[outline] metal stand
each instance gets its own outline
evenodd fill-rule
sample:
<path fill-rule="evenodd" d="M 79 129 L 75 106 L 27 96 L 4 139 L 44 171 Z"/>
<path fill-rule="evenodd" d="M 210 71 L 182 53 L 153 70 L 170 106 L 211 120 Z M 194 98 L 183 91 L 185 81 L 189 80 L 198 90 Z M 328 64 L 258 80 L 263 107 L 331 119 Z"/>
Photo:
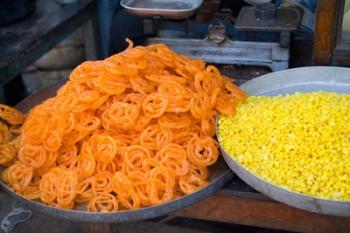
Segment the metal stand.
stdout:
<path fill-rule="evenodd" d="M 188 55 L 192 58 L 202 59 L 209 63 L 220 64 L 239 64 L 248 65 L 267 66 L 273 71 L 283 70 L 288 68 L 289 56 L 289 48 L 282 48 L 279 43 L 255 42 L 233 41 L 226 38 L 222 43 L 218 44 L 212 41 L 207 38 L 203 40 L 201 39 L 190 39 L 156 38 L 147 39 L 147 44 L 164 43 L 177 52 Z"/>
<path fill-rule="evenodd" d="M 153 33 L 157 35 L 155 38 L 151 38 L 146 41 L 146 44 L 159 43 L 164 43 L 177 52 L 190 56 L 191 58 L 202 59 L 209 63 L 229 65 L 233 64 L 263 66 L 268 67 L 273 71 L 283 70 L 288 68 L 289 64 L 289 50 L 290 46 L 291 32 L 297 30 L 299 26 L 302 14 L 297 8 L 281 8 L 277 9 L 275 5 L 269 3 L 251 7 L 246 7 L 242 9 L 235 23 L 234 29 L 254 35 L 255 32 L 273 32 L 280 33 L 280 41 L 272 42 L 249 41 L 233 41 L 228 37 L 224 21 L 232 15 L 229 9 L 223 9 L 215 14 L 214 20 L 212 20 L 208 27 L 208 33 L 205 39 L 201 39 L 185 37 L 176 34 L 176 30 L 172 30 L 165 27 L 159 27 L 159 20 L 145 20 L 145 32 L 149 33 Z M 180 33 L 186 34 L 186 32 L 180 31 Z"/>

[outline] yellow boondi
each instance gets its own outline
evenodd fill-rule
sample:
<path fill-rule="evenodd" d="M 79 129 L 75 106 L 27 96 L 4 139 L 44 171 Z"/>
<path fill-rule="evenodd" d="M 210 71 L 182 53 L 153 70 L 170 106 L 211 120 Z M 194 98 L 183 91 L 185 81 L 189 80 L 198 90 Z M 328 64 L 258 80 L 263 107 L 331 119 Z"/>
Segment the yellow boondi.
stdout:
<path fill-rule="evenodd" d="M 219 116 L 218 138 L 225 151 L 235 160 L 254 174 L 269 182 L 289 190 L 321 198 L 350 201 L 350 95 L 327 92 L 313 92 L 311 93 L 297 93 L 293 95 L 268 97 L 249 97 L 246 103 L 239 106 L 235 115 L 231 116 Z"/>

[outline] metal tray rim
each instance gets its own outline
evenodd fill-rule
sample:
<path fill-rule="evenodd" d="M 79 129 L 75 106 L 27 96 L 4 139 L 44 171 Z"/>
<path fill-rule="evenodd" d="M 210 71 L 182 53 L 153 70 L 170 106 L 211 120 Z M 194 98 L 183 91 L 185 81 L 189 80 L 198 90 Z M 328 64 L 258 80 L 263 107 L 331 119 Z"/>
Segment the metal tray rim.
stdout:
<path fill-rule="evenodd" d="M 198 4 L 191 8 L 185 9 L 167 9 L 153 8 L 155 9 L 136 7 L 132 7 L 126 4 L 125 1 L 126 0 L 121 0 L 120 2 L 121 6 L 128 10 L 135 12 L 145 12 L 149 13 L 157 11 L 161 11 L 169 13 L 186 13 L 186 12 L 190 13 L 196 10 L 202 5 L 203 1 L 204 0 L 200 0 L 198 3 Z"/>
<path fill-rule="evenodd" d="M 330 83 L 335 86 L 345 86 L 350 88 L 350 81 L 349 77 L 341 77 L 336 81 L 334 77 L 330 79 L 320 78 L 320 80 L 314 81 L 305 78 L 301 76 L 304 71 L 308 70 L 308 72 L 315 72 L 320 71 L 320 73 L 327 73 L 334 74 L 335 72 L 350 73 L 350 68 L 334 66 L 330 67 L 326 66 L 314 66 L 310 67 L 305 67 L 293 68 L 276 72 L 271 73 L 260 76 L 252 80 L 246 82 L 239 87 L 247 92 L 252 91 L 257 92 L 253 95 L 260 95 L 266 92 L 271 92 L 279 89 L 283 83 L 283 87 L 296 86 L 293 81 L 297 80 L 299 82 L 299 86 L 312 83 L 315 84 L 326 85 Z M 260 91 L 256 89 L 257 84 L 261 84 L 267 81 L 272 85 L 263 91 Z M 290 72 L 295 72 L 301 75 L 297 77 L 292 76 L 295 80 L 290 79 L 286 81 L 286 78 Z M 339 80 L 341 80 L 341 84 L 338 83 Z M 282 78 L 279 77 L 282 76 Z"/>
<path fill-rule="evenodd" d="M 130 210 L 125 210 L 105 213 L 101 212 L 91 212 L 79 210 L 69 210 L 57 207 L 49 206 L 39 201 L 33 200 L 29 200 L 17 193 L 13 191 L 0 179 L 0 187 L 4 189 L 8 193 L 29 208 L 44 213 L 46 213 L 52 216 L 61 218 L 72 221 L 103 223 L 111 223 L 129 221 L 134 221 L 148 219 L 160 216 L 189 206 L 209 196 L 229 182 L 234 176 L 233 172 L 229 169 L 213 180 L 205 187 L 192 194 L 186 195 L 180 198 L 172 200 L 162 204 Z M 180 201 L 186 204 L 179 205 L 178 201 Z"/>
<path fill-rule="evenodd" d="M 220 156 L 218 161 L 208 169 L 213 169 L 215 175 L 210 179 L 207 186 L 195 192 L 167 202 L 158 205 L 140 208 L 133 210 L 125 210 L 106 213 L 96 212 L 90 212 L 82 210 L 71 210 L 50 206 L 36 200 L 29 200 L 14 191 L 0 179 L 0 187 L 9 194 L 29 208 L 56 217 L 72 221 L 102 223 L 111 223 L 142 220 L 156 217 L 167 214 L 194 204 L 209 196 L 233 179 L 234 175 L 225 162 L 223 156 Z M 54 95 L 59 87 L 68 80 L 62 80 L 43 89 L 29 96 L 20 102 L 16 107 L 20 109 L 24 112 L 28 112 L 33 106 Z M 0 171 L 4 168 L 0 165 Z"/>
<path fill-rule="evenodd" d="M 320 198 L 295 192 L 276 185 L 267 181 L 266 181 L 252 173 L 238 163 L 220 147 L 220 149 L 225 161 L 232 170 L 236 175 L 250 186 L 269 197 L 278 201 L 297 208 L 316 213 L 320 214 L 337 216 L 344 217 L 350 217 L 350 201 L 338 201 L 327 199 Z M 275 194 L 277 191 L 286 194 L 290 197 L 296 199 L 292 202 L 297 202 L 297 204 L 288 202 L 279 196 L 279 194 Z M 337 207 L 342 206 L 341 210 L 339 209 L 336 211 L 329 209 L 335 207 L 330 207 L 324 208 L 323 205 L 327 205 L 332 206 L 337 205 Z M 302 205 L 305 202 L 312 202 L 312 207 L 306 207 Z M 261 186 L 265 185 L 268 189 L 274 191 L 269 191 L 269 193 Z M 250 181 L 250 179 L 254 179 L 256 181 Z M 261 184 L 255 184 L 255 182 L 259 182 Z M 237 172 L 239 168 L 241 171 Z"/>
<path fill-rule="evenodd" d="M 263 182 L 275 187 L 275 188 L 282 189 L 287 192 L 307 198 L 317 199 L 323 201 L 331 202 L 335 203 L 339 203 L 350 204 L 350 200 L 348 201 L 339 200 L 334 200 L 325 198 L 317 197 L 305 194 L 290 190 L 281 186 L 279 186 L 273 183 L 268 181 L 257 175 L 256 175 L 250 171 L 245 167 L 238 162 L 228 153 L 224 150 L 222 146 L 220 146 L 220 150 L 222 154 L 223 155 L 227 156 L 225 157 L 224 158 L 227 163 L 227 160 L 232 160 L 235 164 L 239 166 L 248 173 L 252 176 L 256 177 L 259 181 Z"/>
<path fill-rule="evenodd" d="M 232 158 L 222 147 L 220 141 L 220 136 L 217 132 L 217 136 L 221 152 L 226 162 L 233 172 L 250 186 L 262 193 L 276 200 L 291 206 L 316 213 L 323 214 L 346 217 L 350 217 L 350 201 L 339 200 L 335 200 L 317 197 L 292 191 L 269 182 L 260 177 L 255 175 Z M 253 95 L 264 95 L 271 92 L 288 87 L 300 87 L 306 84 L 315 84 L 336 86 L 346 89 L 346 93 L 350 93 L 350 80 L 348 77 L 350 73 L 350 68 L 338 67 L 323 67 L 316 66 L 314 67 L 303 67 L 280 71 L 264 75 L 249 81 L 240 86 L 244 90 Z M 313 79 L 308 76 L 313 74 Z M 299 81 L 302 81 L 297 85 L 295 84 Z M 271 86 L 265 86 L 269 83 Z M 216 126 L 218 129 L 218 120 Z M 315 72 L 319 72 L 318 76 Z M 307 76 L 309 80 L 305 78 Z"/>

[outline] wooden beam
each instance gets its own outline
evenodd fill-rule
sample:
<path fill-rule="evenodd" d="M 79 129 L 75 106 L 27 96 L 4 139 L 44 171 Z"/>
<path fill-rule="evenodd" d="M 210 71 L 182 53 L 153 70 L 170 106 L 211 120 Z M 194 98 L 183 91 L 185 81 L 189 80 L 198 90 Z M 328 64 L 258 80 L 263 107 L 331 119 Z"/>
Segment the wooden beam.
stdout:
<path fill-rule="evenodd" d="M 314 35 L 313 58 L 313 65 L 330 65 L 332 58 L 333 50 L 335 46 L 336 34 L 337 24 L 338 0 L 318 0 L 317 6 L 316 19 L 315 31 Z"/>
<path fill-rule="evenodd" d="M 112 225 L 110 224 L 85 224 L 87 225 L 83 225 L 83 232 L 86 233 L 112 233 Z"/>
<path fill-rule="evenodd" d="M 236 196 L 226 191 L 221 191 L 210 197 L 188 208 L 175 212 L 174 216 L 213 221 L 253 226 L 274 229 L 310 233 L 327 233 L 331 232 L 344 233 L 349 233 L 350 229 L 350 218 L 346 218 L 322 215 L 301 210 L 273 201 L 270 199 L 252 196 L 248 197 L 242 196 L 244 195 Z"/>

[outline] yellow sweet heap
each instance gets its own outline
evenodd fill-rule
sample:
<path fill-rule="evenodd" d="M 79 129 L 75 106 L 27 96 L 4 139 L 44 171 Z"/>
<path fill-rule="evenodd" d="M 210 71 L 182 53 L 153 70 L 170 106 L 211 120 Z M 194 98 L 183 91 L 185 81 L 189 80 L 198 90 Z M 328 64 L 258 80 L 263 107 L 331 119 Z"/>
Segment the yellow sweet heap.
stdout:
<path fill-rule="evenodd" d="M 236 114 L 232 116 L 220 116 L 218 130 L 218 138 L 225 151 L 235 160 L 254 174 L 269 182 L 289 190 L 321 198 L 350 201 L 350 95 L 327 92 L 313 92 L 311 93 L 297 93 L 293 95 L 269 97 L 258 97 L 252 96 L 248 98 L 247 102 L 239 107 Z"/>

